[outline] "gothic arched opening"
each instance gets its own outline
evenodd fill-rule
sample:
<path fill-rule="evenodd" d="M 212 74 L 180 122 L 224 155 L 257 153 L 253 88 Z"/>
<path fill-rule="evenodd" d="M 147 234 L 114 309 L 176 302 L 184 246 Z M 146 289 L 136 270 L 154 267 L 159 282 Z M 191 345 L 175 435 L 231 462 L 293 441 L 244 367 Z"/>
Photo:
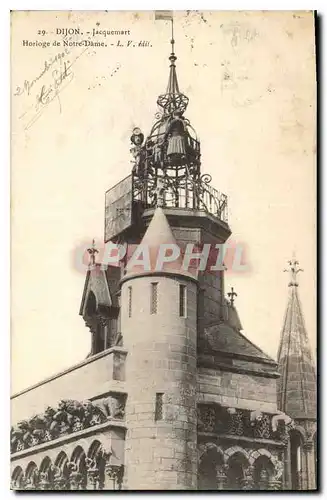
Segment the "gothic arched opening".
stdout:
<path fill-rule="evenodd" d="M 64 490 L 68 489 L 68 484 L 69 470 L 67 466 L 68 464 L 68 458 L 65 452 L 61 451 L 58 455 L 55 461 L 54 474 L 55 489 L 60 489 Z"/>
<path fill-rule="evenodd" d="M 217 471 L 218 467 L 223 466 L 224 462 L 222 453 L 219 452 L 216 447 L 212 447 L 206 451 L 202 458 L 199 466 L 198 481 L 198 490 L 218 490 Z"/>
<path fill-rule="evenodd" d="M 91 444 L 87 454 L 86 462 L 88 467 L 88 470 L 94 473 L 94 478 L 93 483 L 94 489 L 98 490 L 103 488 L 105 480 L 105 461 L 103 449 L 102 445 L 99 440 L 95 440 Z"/>
<path fill-rule="evenodd" d="M 243 487 L 243 481 L 245 477 L 245 470 L 249 467 L 249 463 L 246 457 L 240 452 L 236 452 L 228 459 L 227 483 L 227 490 L 241 490 Z"/>
<path fill-rule="evenodd" d="M 91 331 L 92 337 L 91 356 L 101 352 L 105 349 L 104 331 L 104 327 L 98 314 L 96 297 L 91 289 L 88 294 L 85 310 L 85 320 L 87 325 Z"/>
<path fill-rule="evenodd" d="M 253 476 L 255 489 L 262 490 L 268 490 L 269 485 L 269 481 L 272 477 L 274 473 L 274 467 L 269 457 L 263 455 L 258 457 L 254 464 L 254 471 Z"/>
<path fill-rule="evenodd" d="M 31 461 L 28 465 L 26 469 L 25 476 L 25 484 L 24 486 L 26 490 L 35 489 L 36 489 L 37 475 L 38 471 L 37 466 L 35 462 Z"/>
<path fill-rule="evenodd" d="M 301 490 L 302 461 L 303 453 L 302 455 L 303 443 L 302 437 L 299 431 L 293 430 L 290 434 L 290 451 L 291 473 L 291 478 L 292 490 Z"/>
<path fill-rule="evenodd" d="M 84 451 L 81 446 L 77 446 L 74 450 L 71 457 L 71 461 L 66 465 L 70 471 L 69 478 L 69 484 L 71 490 L 82 490 L 86 489 L 87 484 L 86 463 L 86 456 Z"/>
<path fill-rule="evenodd" d="M 19 466 L 17 466 L 14 470 L 12 474 L 11 481 L 11 489 L 17 490 L 18 489 L 22 489 L 23 487 L 23 482 L 24 476 L 22 468 Z"/>
<path fill-rule="evenodd" d="M 93 317 L 96 313 L 97 305 L 95 296 L 93 292 L 91 290 L 88 295 L 85 311 L 87 316 L 89 317 Z"/>

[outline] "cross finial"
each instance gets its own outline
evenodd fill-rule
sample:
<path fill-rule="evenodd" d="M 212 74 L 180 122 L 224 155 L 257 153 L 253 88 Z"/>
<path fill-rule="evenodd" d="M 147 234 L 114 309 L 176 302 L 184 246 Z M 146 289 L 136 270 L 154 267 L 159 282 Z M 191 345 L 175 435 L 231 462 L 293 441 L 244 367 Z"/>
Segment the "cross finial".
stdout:
<path fill-rule="evenodd" d="M 227 294 L 230 299 L 230 302 L 231 306 L 234 306 L 234 301 L 235 299 L 233 298 L 237 296 L 237 293 L 235 292 L 233 287 L 231 287 L 231 292 L 228 292 Z"/>
<path fill-rule="evenodd" d="M 294 255 L 292 259 L 288 261 L 289 268 L 288 269 L 284 269 L 284 272 L 289 272 L 290 274 L 291 279 L 289 283 L 289 286 L 298 286 L 297 279 L 297 275 L 299 272 L 303 272 L 303 268 L 299 268 L 299 263 L 296 259 Z"/>
<path fill-rule="evenodd" d="M 90 267 L 95 265 L 95 255 L 100 252 L 98 250 L 95 246 L 95 239 L 93 239 L 92 242 L 92 247 L 87 249 L 87 250 L 90 255 L 90 260 L 89 265 Z"/>

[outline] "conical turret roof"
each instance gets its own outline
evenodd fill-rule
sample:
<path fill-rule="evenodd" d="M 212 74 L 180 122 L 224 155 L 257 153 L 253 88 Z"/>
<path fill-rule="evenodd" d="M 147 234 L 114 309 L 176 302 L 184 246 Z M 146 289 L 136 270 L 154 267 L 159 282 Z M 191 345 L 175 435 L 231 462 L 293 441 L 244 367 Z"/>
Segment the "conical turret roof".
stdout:
<path fill-rule="evenodd" d="M 316 377 L 315 368 L 311 352 L 298 293 L 298 284 L 296 278 L 299 271 L 298 262 L 294 259 L 289 261 L 291 277 L 289 285 L 289 294 L 287 307 L 278 352 L 278 359 L 279 369 L 281 376 L 278 382 L 277 391 L 277 400 L 279 409 L 295 419 L 312 418 L 316 418 Z"/>
<path fill-rule="evenodd" d="M 138 255 L 138 258 L 132 256 L 127 264 L 124 279 L 130 278 L 139 275 L 158 273 L 167 273 L 195 279 L 191 269 L 184 269 L 182 252 L 174 236 L 171 228 L 163 210 L 161 207 L 157 207 L 149 225 L 143 237 L 141 242 L 135 250 L 134 255 Z M 171 256 L 171 260 L 167 262 L 162 257 Z"/>

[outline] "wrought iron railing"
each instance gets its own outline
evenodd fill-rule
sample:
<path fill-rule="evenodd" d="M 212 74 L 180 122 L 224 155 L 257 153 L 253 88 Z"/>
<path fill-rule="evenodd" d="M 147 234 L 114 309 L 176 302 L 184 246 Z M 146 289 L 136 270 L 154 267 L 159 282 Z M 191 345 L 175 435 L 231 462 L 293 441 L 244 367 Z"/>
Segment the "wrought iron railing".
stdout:
<path fill-rule="evenodd" d="M 140 201 L 145 208 L 150 208 L 158 205 L 158 198 L 161 197 L 160 204 L 164 207 L 193 209 L 196 210 L 203 210 L 210 214 L 227 223 L 228 221 L 228 201 L 227 196 L 214 188 L 210 185 L 211 177 L 208 175 L 204 175 L 196 179 L 186 176 L 177 178 L 167 175 L 152 177 L 147 177 L 144 179 L 134 176 L 133 183 L 133 201 Z"/>

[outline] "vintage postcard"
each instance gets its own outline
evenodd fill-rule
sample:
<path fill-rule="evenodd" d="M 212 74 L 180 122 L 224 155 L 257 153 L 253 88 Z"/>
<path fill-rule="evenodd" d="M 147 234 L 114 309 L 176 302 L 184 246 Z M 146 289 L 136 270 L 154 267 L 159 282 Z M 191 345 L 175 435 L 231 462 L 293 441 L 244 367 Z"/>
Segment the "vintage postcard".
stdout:
<path fill-rule="evenodd" d="M 12 173 L 11 212 L 12 241 L 11 426 L 11 490 L 235 490 L 315 490 L 318 486 L 317 454 L 316 293 L 316 61 L 315 14 L 309 11 L 12 11 L 11 16 L 11 153 Z"/>

